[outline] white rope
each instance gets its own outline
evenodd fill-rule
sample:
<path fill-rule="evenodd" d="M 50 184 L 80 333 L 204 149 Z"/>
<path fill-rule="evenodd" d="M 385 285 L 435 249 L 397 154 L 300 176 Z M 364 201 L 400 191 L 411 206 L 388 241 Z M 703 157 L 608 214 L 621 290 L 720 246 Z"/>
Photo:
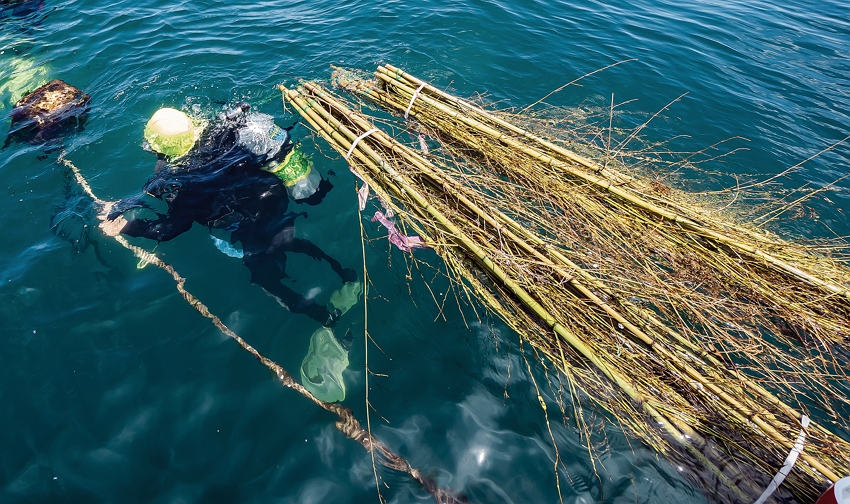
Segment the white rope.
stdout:
<path fill-rule="evenodd" d="M 809 418 L 804 414 L 801 419 L 802 428 L 793 448 L 787 457 L 783 465 L 759 498 L 753 504 L 763 504 L 774 492 L 789 474 L 796 462 L 798 457 L 803 450 L 805 441 L 805 431 L 808 427 L 810 422 Z"/>
<path fill-rule="evenodd" d="M 418 87 L 414 93 L 404 114 L 404 120 L 408 119 L 408 116 L 411 109 L 415 100 L 418 96 L 421 90 L 426 86 L 425 82 Z"/>
<path fill-rule="evenodd" d="M 355 139 L 350 148 L 346 154 L 344 158 L 347 162 L 360 140 L 380 130 L 377 128 L 373 128 L 364 133 Z"/>

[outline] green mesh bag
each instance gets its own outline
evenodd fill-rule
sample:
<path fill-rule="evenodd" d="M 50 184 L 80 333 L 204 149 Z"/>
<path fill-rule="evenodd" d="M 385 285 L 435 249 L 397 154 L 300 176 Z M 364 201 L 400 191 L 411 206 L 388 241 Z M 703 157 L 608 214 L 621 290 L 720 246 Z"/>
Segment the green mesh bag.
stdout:
<path fill-rule="evenodd" d="M 337 340 L 331 328 L 321 327 L 312 334 L 308 352 L 302 362 L 301 371 L 302 384 L 317 398 L 326 402 L 339 402 L 344 400 L 346 392 L 342 373 L 349 365 L 348 354 Z"/>

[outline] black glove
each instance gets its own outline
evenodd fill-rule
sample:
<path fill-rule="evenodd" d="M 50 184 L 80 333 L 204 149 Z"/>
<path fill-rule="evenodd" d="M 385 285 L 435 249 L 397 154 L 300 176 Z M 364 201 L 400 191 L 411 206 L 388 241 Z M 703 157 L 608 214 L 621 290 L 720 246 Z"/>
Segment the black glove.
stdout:
<path fill-rule="evenodd" d="M 224 115 L 224 120 L 233 121 L 240 117 L 243 114 L 250 110 L 250 105 L 246 102 L 242 102 L 234 108 L 225 114 Z"/>

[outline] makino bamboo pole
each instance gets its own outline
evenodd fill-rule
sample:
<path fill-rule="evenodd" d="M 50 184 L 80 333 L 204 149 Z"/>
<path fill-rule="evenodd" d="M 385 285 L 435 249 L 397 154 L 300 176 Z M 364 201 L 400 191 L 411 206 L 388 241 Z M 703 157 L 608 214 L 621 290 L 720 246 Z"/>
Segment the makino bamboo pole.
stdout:
<path fill-rule="evenodd" d="M 694 380 L 691 384 L 696 391 L 704 394 L 701 385 L 720 398 L 727 408 L 727 412 L 735 417 L 744 425 L 749 421 L 755 424 L 771 438 L 788 449 L 793 448 L 793 443 L 760 417 L 753 409 L 743 404 L 715 384 L 700 372 L 680 359 L 677 355 L 635 326 L 612 307 L 603 301 L 576 280 L 574 276 L 548 261 L 544 255 L 495 221 L 483 210 L 460 193 L 466 189 L 463 185 L 452 183 L 430 163 L 413 150 L 398 143 L 380 130 L 372 134 L 374 138 L 382 144 L 406 157 L 408 161 L 415 163 L 424 173 L 433 179 L 474 213 L 524 249 L 551 267 L 593 303 L 619 322 L 641 342 L 652 348 L 655 352 L 664 357 L 663 362 L 673 363 L 676 368 Z M 374 126 L 316 85 L 307 82 L 304 87 L 315 96 L 325 101 L 365 132 Z M 812 463 L 820 470 L 830 472 L 813 458 Z M 789 417 L 794 423 L 799 422 L 800 414 Z M 488 208 L 489 212 L 501 213 L 496 209 Z M 792 408 L 782 404 L 786 412 Z M 575 269 L 581 271 L 576 264 Z"/>
<path fill-rule="evenodd" d="M 618 299 L 627 310 L 668 335 L 679 343 L 688 347 L 703 359 L 707 359 L 724 370 L 723 364 L 715 357 L 702 351 L 677 332 L 665 325 L 652 314 L 646 310 L 638 307 L 626 299 Z M 542 247 L 557 260 L 567 265 L 595 287 L 617 299 L 616 295 L 611 292 L 594 277 L 575 265 L 548 244 L 526 230 L 501 213 L 495 213 L 498 218 Z M 745 380 L 744 386 L 763 398 L 781 410 L 798 424 L 802 414 L 788 405 L 756 383 L 749 380 Z M 362 87 L 358 91 L 380 102 L 384 102 L 397 110 L 403 110 L 407 105 L 393 100 L 383 90 L 379 93 L 370 88 Z M 426 84 L 423 89 L 431 91 L 460 107 L 465 107 L 468 103 Z M 389 75 L 395 79 L 404 78 L 407 82 L 421 86 L 424 82 L 399 70 L 399 74 Z M 821 426 L 812 424 L 809 429 L 818 431 L 829 436 L 834 435 Z M 473 106 L 468 106 L 486 117 L 495 121 L 501 121 L 491 116 L 484 111 Z M 407 88 L 407 96 L 412 96 L 411 89 Z M 765 239 L 761 236 L 753 236 L 760 241 Z M 501 120 L 503 124 L 511 125 Z M 746 230 L 742 231 L 753 234 Z"/>
<path fill-rule="evenodd" d="M 459 109 L 470 110 L 519 135 L 539 143 L 548 149 L 561 155 L 570 160 L 579 164 L 616 182 L 636 182 L 637 180 L 630 176 L 607 168 L 585 157 L 554 144 L 528 131 L 492 115 L 467 101 L 449 94 L 417 78 L 390 64 L 377 67 L 379 72 L 384 68 L 389 75 L 393 75 L 396 79 L 403 78 L 412 85 L 417 87 L 423 85 L 433 93 L 450 102 L 456 103 Z"/>
<path fill-rule="evenodd" d="M 476 106 L 468 101 L 452 95 L 392 65 L 388 64 L 378 68 L 379 72 L 383 71 L 396 79 L 402 79 L 406 81 L 412 86 L 418 87 L 424 85 L 423 91 L 428 91 L 438 96 L 450 104 L 455 104 L 460 110 L 470 110 L 483 119 L 505 128 L 541 145 L 552 152 L 611 179 L 612 181 L 627 184 L 631 189 L 639 190 L 640 180 L 629 175 L 603 166 L 587 158 L 544 139 L 528 131 L 518 127 Z M 747 229 L 727 223 L 722 225 L 740 232 L 745 233 L 767 245 L 780 245 L 775 241 L 771 240 L 769 236 L 757 233 L 751 229 Z M 679 212 L 688 213 L 679 204 L 665 199 L 661 201 L 666 207 L 676 208 Z M 659 198 L 641 193 L 645 196 L 656 200 Z"/>
<path fill-rule="evenodd" d="M 488 256 L 484 251 L 429 203 L 399 174 L 382 159 L 367 143 L 357 145 L 358 149 L 363 149 L 372 160 L 367 164 L 385 171 L 395 181 L 402 187 L 405 193 L 443 227 L 455 241 L 469 252 L 483 268 L 498 280 L 562 339 L 610 379 L 666 431 L 674 439 L 682 445 L 715 474 L 733 491 L 742 498 L 746 499 L 743 492 L 692 443 L 690 439 L 701 440 L 701 436 L 689 426 L 674 417 L 668 419 L 653 405 L 652 401 L 636 390 L 626 378 L 606 364 L 583 340 L 560 323 L 497 265 Z M 323 108 L 311 106 L 307 100 L 301 98 L 298 93 L 283 89 L 287 98 L 299 112 L 311 118 L 311 123 L 321 126 L 325 133 L 336 140 L 341 140 L 339 132 L 343 133 L 348 141 L 342 144 L 342 148 L 349 146 L 358 137 Z M 318 115 L 324 119 L 324 124 L 319 123 Z"/>
<path fill-rule="evenodd" d="M 657 319 L 653 314 L 614 294 L 595 277 L 586 272 L 577 265 L 573 263 L 550 245 L 520 226 L 511 219 L 494 208 L 494 215 L 515 230 L 542 247 L 556 260 L 566 265 L 596 288 L 616 299 L 631 313 L 674 339 L 676 343 L 683 345 L 691 350 L 690 358 L 709 361 L 719 369 L 725 370 L 725 365 L 715 357 L 698 348 L 689 340 Z M 770 392 L 751 380 L 739 376 L 735 378 L 742 381 L 742 389 L 749 389 L 783 411 L 795 424 L 799 424 L 803 414 L 786 404 Z M 384 102 L 400 111 L 405 106 L 394 101 L 383 92 L 379 93 L 370 89 L 360 89 L 361 92 L 380 102 Z M 828 436 L 834 435 L 819 425 L 812 423 L 808 429 L 818 431 Z M 789 446 L 790 442 L 787 438 L 782 437 L 785 446 Z M 456 191 L 463 187 L 452 187 Z M 401 147 L 410 150 L 405 145 Z"/>
<path fill-rule="evenodd" d="M 850 291 L 834 284 L 816 277 L 772 255 L 746 243 L 742 243 L 699 224 L 687 217 L 660 207 L 615 185 L 609 180 L 573 167 L 520 142 L 513 138 L 435 100 L 421 94 L 416 98 L 453 118 L 547 165 L 553 165 L 576 177 L 601 189 L 607 191 L 632 204 L 650 213 L 677 224 L 687 230 L 760 260 L 776 269 L 808 283 L 840 296 L 846 300 L 850 300 Z M 389 84 L 402 90 L 412 98 L 415 90 L 389 75 L 378 71 L 377 76 Z"/>
<path fill-rule="evenodd" d="M 799 422 L 800 414 L 781 402 L 781 401 L 758 385 L 749 380 L 745 380 L 746 383 L 742 384 L 745 388 L 764 398 L 769 403 L 777 406 L 791 418 L 795 423 Z M 403 96 L 398 98 L 398 102 L 389 99 L 387 93 L 380 89 L 380 95 L 371 87 L 364 86 L 359 89 L 360 92 L 368 95 L 380 102 L 389 103 L 391 107 L 401 111 L 407 107 L 407 103 L 401 103 Z M 814 430 L 830 436 L 835 435 L 827 431 L 820 426 L 810 426 L 808 430 L 810 433 Z M 712 356 L 702 352 L 702 357 L 710 359 L 715 363 L 720 363 Z M 667 334 L 676 339 L 675 332 L 667 328 Z M 654 320 L 658 326 L 664 325 L 653 317 L 648 320 Z M 768 425 L 765 431 L 770 431 L 772 426 Z M 822 471 L 825 473 L 832 479 L 828 471 Z M 822 439 L 821 442 L 829 440 L 827 439 Z M 806 460 L 805 455 L 801 460 Z M 546 248 L 552 249 L 546 244 Z M 786 426 L 790 429 L 794 426 Z M 429 118 L 425 118 L 426 123 Z M 720 369 L 723 370 L 722 363 Z M 763 410 L 763 406 L 758 409 Z M 767 432 L 762 432 L 762 434 L 767 434 Z M 769 438 L 775 436 L 765 436 Z M 684 338 L 682 341 L 687 342 Z M 394 96 L 398 97 L 398 93 Z M 765 427 L 764 423 L 761 427 Z M 824 469 L 821 465 L 820 469 Z M 581 270 L 576 271 L 581 272 Z"/>

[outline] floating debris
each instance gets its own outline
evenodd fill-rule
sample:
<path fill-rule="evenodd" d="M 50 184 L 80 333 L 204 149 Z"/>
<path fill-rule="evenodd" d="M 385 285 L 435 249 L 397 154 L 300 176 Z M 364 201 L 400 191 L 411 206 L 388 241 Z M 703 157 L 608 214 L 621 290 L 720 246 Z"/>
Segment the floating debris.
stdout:
<path fill-rule="evenodd" d="M 90 107 L 91 97 L 80 89 L 61 80 L 57 79 L 42 85 L 19 100 L 11 112 L 11 126 L 6 141 L 6 146 L 13 141 L 20 141 L 32 144 L 41 144 L 51 142 L 84 126 Z"/>

